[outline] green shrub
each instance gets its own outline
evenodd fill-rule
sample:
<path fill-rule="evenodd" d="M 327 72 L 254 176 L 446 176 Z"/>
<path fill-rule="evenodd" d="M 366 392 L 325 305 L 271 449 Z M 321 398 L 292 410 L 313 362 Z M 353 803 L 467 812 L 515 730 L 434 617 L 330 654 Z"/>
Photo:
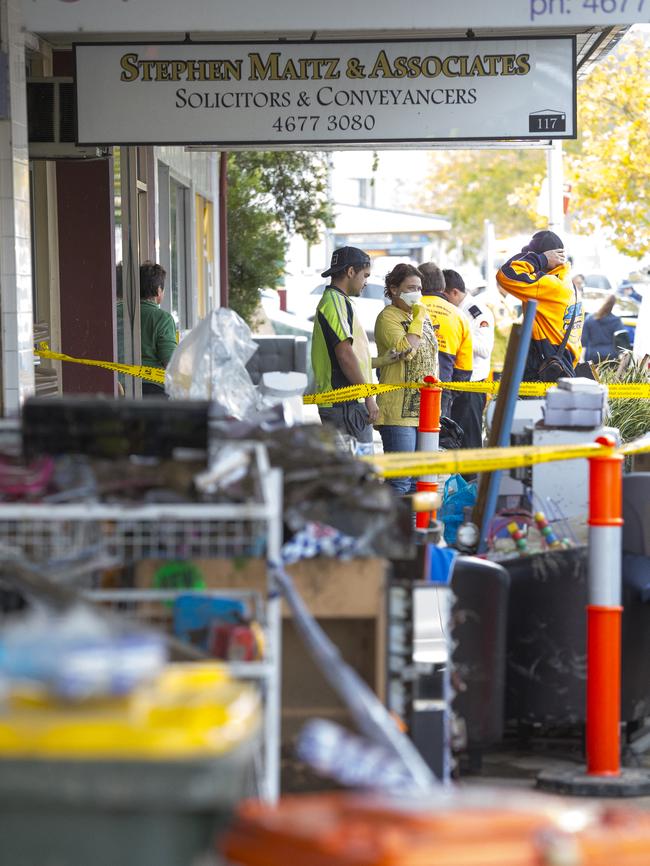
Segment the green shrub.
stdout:
<path fill-rule="evenodd" d="M 631 441 L 650 432 L 650 399 L 615 399 L 609 401 L 609 407 L 607 417 L 607 422 L 610 426 L 618 428 L 624 443 Z M 649 382 L 647 359 L 639 361 L 633 359 L 630 353 L 626 353 L 622 358 L 616 361 L 609 361 L 601 362 L 596 368 L 597 377 L 602 384 L 617 383 L 645 383 Z"/>

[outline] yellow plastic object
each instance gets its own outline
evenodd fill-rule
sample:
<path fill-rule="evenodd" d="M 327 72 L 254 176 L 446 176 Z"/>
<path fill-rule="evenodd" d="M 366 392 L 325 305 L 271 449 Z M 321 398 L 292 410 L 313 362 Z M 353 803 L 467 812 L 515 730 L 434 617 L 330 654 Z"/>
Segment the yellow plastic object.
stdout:
<path fill-rule="evenodd" d="M 230 751 L 254 737 L 260 722 L 259 696 L 252 686 L 230 680 L 225 666 L 209 663 L 169 665 L 152 685 L 143 687 L 129 697 L 71 706 L 25 691 L 13 691 L 0 709 L 0 757 L 42 757 L 66 759 L 87 759 L 174 760 L 217 756 Z"/>

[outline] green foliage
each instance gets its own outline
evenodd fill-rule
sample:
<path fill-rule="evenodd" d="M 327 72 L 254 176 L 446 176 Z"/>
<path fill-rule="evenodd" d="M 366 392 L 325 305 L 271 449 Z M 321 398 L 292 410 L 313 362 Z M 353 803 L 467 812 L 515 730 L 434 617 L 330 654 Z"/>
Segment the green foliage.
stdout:
<path fill-rule="evenodd" d="M 611 426 L 618 428 L 624 443 L 631 441 L 650 432 L 650 400 L 630 399 L 617 399 L 609 401 L 609 406 L 607 423 Z M 609 361 L 601 362 L 597 367 L 597 377 L 603 384 L 618 383 L 645 383 L 649 382 L 647 359 L 636 361 L 629 355 L 625 355 L 621 361 Z"/>
<path fill-rule="evenodd" d="M 259 290 L 266 287 L 276 288 L 282 280 L 288 234 L 298 233 L 310 243 L 317 243 L 322 225 L 332 225 L 332 213 L 327 191 L 327 165 L 323 155 L 311 153 L 289 152 L 244 152 L 230 154 L 228 160 L 228 241 L 230 304 L 245 320 L 250 321 L 259 300 Z"/>
<path fill-rule="evenodd" d="M 571 205 L 572 229 L 580 233 L 602 232 L 621 253 L 640 258 L 650 252 L 650 47 L 648 34 L 633 33 L 623 40 L 611 54 L 597 64 L 578 87 L 578 140 L 564 142 L 564 178 L 572 184 Z M 452 221 L 454 235 L 462 241 L 466 253 L 477 254 L 483 245 L 483 219 L 492 219 L 498 237 L 547 226 L 547 218 L 537 213 L 537 203 L 542 181 L 546 174 L 545 155 L 539 150 L 439 152 L 433 155 L 431 172 L 425 183 L 426 192 L 419 203 L 426 208 L 443 213 Z"/>
<path fill-rule="evenodd" d="M 431 171 L 425 182 L 425 191 L 418 204 L 426 210 L 442 213 L 451 220 L 454 234 L 461 240 L 466 255 L 478 256 L 483 246 L 485 218 L 494 222 L 497 237 L 530 230 L 530 216 L 515 197 L 517 189 L 535 179 L 539 185 L 545 172 L 545 155 L 538 150 L 518 150 L 502 151 L 484 150 L 440 152 L 432 155 Z"/>
<path fill-rule="evenodd" d="M 277 285 L 282 276 L 286 242 L 284 235 L 273 214 L 257 203 L 258 191 L 255 178 L 245 172 L 239 171 L 236 163 L 229 162 L 228 202 L 228 235 L 229 299 L 230 306 L 249 323 L 259 301 L 259 291 L 261 287 Z"/>
<path fill-rule="evenodd" d="M 615 51 L 593 69 L 578 90 L 578 121 L 580 136 L 577 147 L 568 148 L 565 168 L 568 178 L 572 183 L 572 209 L 575 215 L 575 227 L 584 232 L 602 231 L 620 252 L 629 256 L 640 258 L 650 252 L 650 46 L 647 35 L 635 34 L 622 41 Z"/>

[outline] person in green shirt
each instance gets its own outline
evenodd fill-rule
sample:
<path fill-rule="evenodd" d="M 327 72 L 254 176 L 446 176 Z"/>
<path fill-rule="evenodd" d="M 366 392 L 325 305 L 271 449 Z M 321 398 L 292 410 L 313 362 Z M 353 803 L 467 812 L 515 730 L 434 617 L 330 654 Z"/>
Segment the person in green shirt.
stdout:
<path fill-rule="evenodd" d="M 166 367 L 176 347 L 176 325 L 170 313 L 159 308 L 164 295 L 166 272 L 161 265 L 148 261 L 140 265 L 140 312 L 141 334 L 141 353 L 142 365 L 162 369 Z M 164 388 L 152 382 L 143 381 L 142 386 L 143 396 L 166 397 Z"/>
<path fill-rule="evenodd" d="M 370 258 L 364 251 L 354 247 L 344 246 L 333 251 L 330 267 L 321 274 L 330 280 L 318 305 L 314 319 L 311 357 L 316 383 L 316 394 L 353 385 L 370 384 L 372 380 L 372 365 L 370 348 L 366 334 L 357 317 L 351 298 L 361 295 L 370 274 Z M 330 424 L 357 441 L 357 453 L 372 453 L 372 425 L 376 419 L 378 410 L 374 397 L 369 396 L 362 400 L 318 406 L 322 422 Z"/>

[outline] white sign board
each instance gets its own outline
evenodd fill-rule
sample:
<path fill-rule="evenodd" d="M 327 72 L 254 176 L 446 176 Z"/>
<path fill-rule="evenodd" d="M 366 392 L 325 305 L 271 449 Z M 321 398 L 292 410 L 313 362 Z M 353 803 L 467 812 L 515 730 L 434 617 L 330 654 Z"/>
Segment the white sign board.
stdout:
<path fill-rule="evenodd" d="M 342 31 L 363 34 L 384 29 L 418 30 L 463 28 L 598 27 L 650 21 L 650 0 L 452 0 L 414 0 L 398 5 L 393 3 L 361 0 L 330 0 L 326 3 L 306 2 L 302 0 L 238 0 L 232 3 L 221 0 L 76 0 L 22 0 L 23 15 L 27 30 L 44 33 L 83 31 L 87 33 L 219 33 L 290 33 L 318 31 Z"/>
<path fill-rule="evenodd" d="M 570 138 L 576 135 L 575 41 L 569 37 L 559 38 L 480 40 L 257 43 L 79 44 L 75 48 L 78 142 L 82 144 L 213 144 L 228 147 L 293 147 L 412 144 L 442 141 Z"/>

